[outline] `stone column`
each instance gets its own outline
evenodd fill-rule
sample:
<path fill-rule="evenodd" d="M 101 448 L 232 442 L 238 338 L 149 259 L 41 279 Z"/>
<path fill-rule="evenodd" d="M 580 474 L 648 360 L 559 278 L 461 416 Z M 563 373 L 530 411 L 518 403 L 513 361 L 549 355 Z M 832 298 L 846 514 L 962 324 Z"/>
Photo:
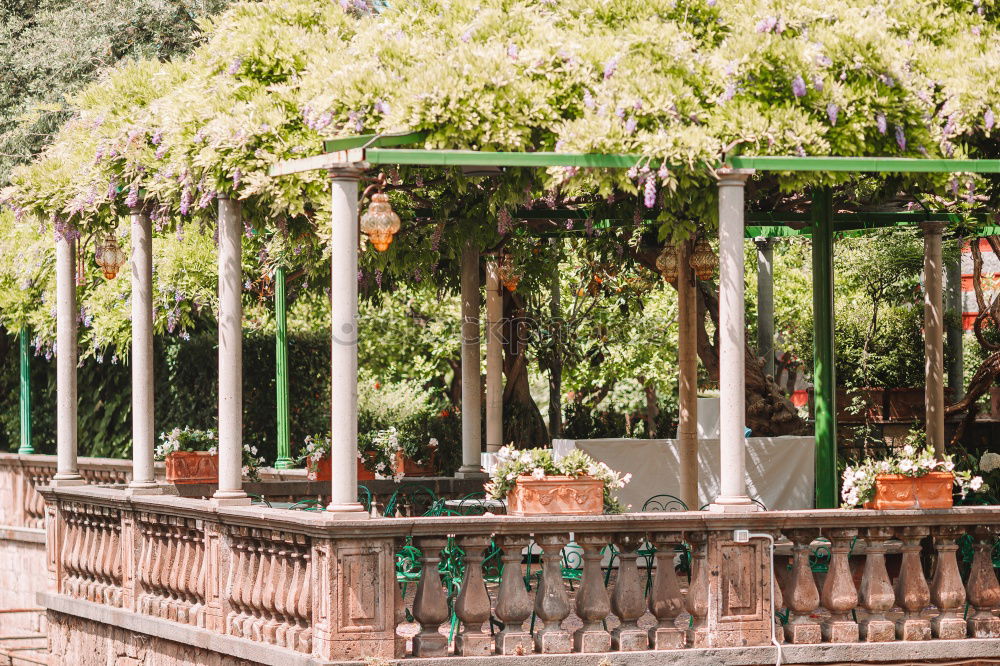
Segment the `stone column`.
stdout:
<path fill-rule="evenodd" d="M 469 478 L 483 475 L 481 464 L 481 394 L 479 314 L 480 304 L 479 279 L 479 248 L 473 239 L 467 239 L 463 247 L 461 258 L 461 301 L 462 329 L 461 361 L 462 375 L 462 454 L 463 464 L 456 474 L 457 478 Z"/>
<path fill-rule="evenodd" d="M 724 169 L 719 172 L 719 239 L 720 278 L 719 305 L 720 394 L 720 494 L 710 508 L 719 512 L 756 510 L 746 491 L 745 464 L 745 360 L 744 242 L 744 186 L 751 171 Z"/>
<path fill-rule="evenodd" d="M 243 230 L 240 201 L 221 197 L 218 201 L 218 251 L 219 273 L 218 277 L 219 309 L 218 322 L 219 334 L 219 434 L 219 486 L 213 497 L 217 504 L 249 504 L 250 500 L 242 488 L 242 265 L 241 239 Z"/>
<path fill-rule="evenodd" d="M 921 224 L 924 233 L 924 318 L 926 390 L 925 397 L 927 442 L 934 447 L 935 454 L 939 457 L 944 456 L 944 374 L 943 351 L 942 256 L 942 233 L 946 224 L 942 222 L 925 222 Z"/>
<path fill-rule="evenodd" d="M 131 288 L 132 356 L 131 360 L 132 386 L 133 467 L 130 488 L 133 492 L 148 492 L 156 488 L 153 459 L 154 439 L 154 383 L 152 277 L 152 230 L 149 215 L 145 208 L 141 205 L 131 210 L 131 254 L 130 258 Z"/>
<path fill-rule="evenodd" d="M 57 333 L 56 353 L 57 379 L 57 470 L 52 480 L 52 485 L 80 485 L 84 482 L 78 471 L 77 446 L 77 318 L 75 266 L 76 252 L 76 230 L 67 228 L 62 231 L 56 230 L 56 267 Z"/>
<path fill-rule="evenodd" d="M 774 313 L 773 290 L 773 246 L 774 240 L 770 238 L 756 238 L 758 270 L 757 281 L 758 292 L 757 297 L 758 323 L 757 338 L 758 353 L 764 360 L 765 374 L 774 376 Z"/>
<path fill-rule="evenodd" d="M 486 301 L 487 323 L 486 380 L 486 452 L 496 452 L 503 446 L 503 390 L 502 367 L 503 361 L 502 338 L 503 303 L 497 258 L 491 255 L 486 261 Z"/>
<path fill-rule="evenodd" d="M 331 309 L 332 349 L 331 354 L 331 501 L 326 510 L 348 517 L 363 518 L 369 516 L 357 499 L 357 423 L 358 263 L 359 234 L 358 225 L 358 182 L 362 171 L 355 169 L 331 170 L 331 291 L 333 295 Z"/>
<path fill-rule="evenodd" d="M 677 280 L 678 302 L 678 388 L 679 420 L 678 425 L 680 497 L 689 510 L 697 510 L 700 505 L 698 491 L 697 383 L 697 289 L 695 276 L 690 264 L 692 241 L 687 239 L 678 245 L 678 276 Z"/>

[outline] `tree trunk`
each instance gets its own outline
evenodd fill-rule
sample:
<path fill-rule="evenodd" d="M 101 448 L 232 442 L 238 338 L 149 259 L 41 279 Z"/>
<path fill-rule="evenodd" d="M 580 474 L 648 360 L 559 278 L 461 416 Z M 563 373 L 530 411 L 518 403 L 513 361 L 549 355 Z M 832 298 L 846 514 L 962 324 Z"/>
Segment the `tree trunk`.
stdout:
<path fill-rule="evenodd" d="M 528 378 L 526 353 L 527 347 L 524 332 L 520 330 L 525 318 L 525 310 L 522 300 L 514 293 L 504 290 L 503 298 L 504 302 L 505 327 L 503 344 L 504 358 L 503 368 L 506 380 L 503 396 L 504 408 L 504 442 L 511 443 L 518 448 L 548 447 L 550 443 L 550 436 L 540 411 L 531 394 Z"/>
<path fill-rule="evenodd" d="M 554 327 L 552 359 L 549 371 L 549 430 L 552 437 L 560 437 L 562 432 L 561 390 L 562 370 L 562 360 L 560 347 L 561 341 L 561 307 L 560 278 L 558 264 L 556 264 L 551 281 L 550 306 L 551 319 Z"/>

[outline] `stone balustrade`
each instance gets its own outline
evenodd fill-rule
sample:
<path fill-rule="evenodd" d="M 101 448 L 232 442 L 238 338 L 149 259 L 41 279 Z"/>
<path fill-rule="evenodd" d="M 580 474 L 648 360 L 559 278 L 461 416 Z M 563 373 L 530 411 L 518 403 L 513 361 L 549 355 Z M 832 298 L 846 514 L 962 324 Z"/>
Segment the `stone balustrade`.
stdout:
<path fill-rule="evenodd" d="M 1000 586 L 992 562 L 993 546 L 1000 532 L 1000 513 L 986 507 L 964 507 L 946 511 L 855 511 L 763 512 L 743 515 L 684 512 L 565 518 L 497 516 L 333 520 L 325 513 L 253 507 L 217 507 L 208 501 L 174 497 L 136 496 L 105 487 L 43 488 L 48 505 L 50 601 L 68 597 L 195 628 L 228 639 L 241 639 L 318 660 L 453 656 L 500 657 L 512 655 L 704 650 L 783 643 L 783 649 L 890 642 L 933 645 L 937 640 L 979 639 L 976 655 L 1000 657 Z M 822 574 L 813 570 L 817 538 L 828 541 L 829 561 Z M 790 557 L 774 556 L 770 538 L 790 545 Z M 959 544 L 972 540 L 972 562 L 959 561 Z"/>

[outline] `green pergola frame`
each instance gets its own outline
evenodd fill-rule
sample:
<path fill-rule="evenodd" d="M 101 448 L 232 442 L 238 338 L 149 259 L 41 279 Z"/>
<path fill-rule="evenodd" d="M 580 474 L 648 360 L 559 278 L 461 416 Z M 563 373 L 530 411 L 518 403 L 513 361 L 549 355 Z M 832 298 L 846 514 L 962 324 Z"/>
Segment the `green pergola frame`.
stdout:
<path fill-rule="evenodd" d="M 758 224 L 745 226 L 745 237 L 811 236 L 813 245 L 814 365 L 816 508 L 833 508 L 837 506 L 835 390 L 833 331 L 833 243 L 835 235 L 887 227 L 913 225 L 925 221 L 959 221 L 955 214 L 929 211 L 834 213 L 829 188 L 815 189 L 809 213 L 746 213 L 746 221 Z M 537 168 L 561 167 L 625 169 L 645 165 L 660 165 L 659 161 L 641 155 L 434 149 L 402 147 L 433 140 L 430 132 L 413 132 L 397 134 L 373 134 L 332 139 L 324 142 L 325 155 L 280 163 L 271 170 L 273 176 L 314 168 L 335 168 L 340 164 L 506 167 Z M 726 168 L 779 172 L 818 171 L 868 173 L 957 173 L 1000 174 L 1000 160 L 897 158 L 889 157 L 731 156 L 705 168 Z M 588 219 L 586 211 L 522 211 L 514 212 L 515 219 Z M 615 227 L 613 220 L 596 220 L 595 228 Z M 983 234 L 1000 233 L 1000 225 L 983 228 Z M 979 222 L 987 222 L 986 216 L 976 215 Z M 786 224 L 802 225 L 797 230 Z"/>

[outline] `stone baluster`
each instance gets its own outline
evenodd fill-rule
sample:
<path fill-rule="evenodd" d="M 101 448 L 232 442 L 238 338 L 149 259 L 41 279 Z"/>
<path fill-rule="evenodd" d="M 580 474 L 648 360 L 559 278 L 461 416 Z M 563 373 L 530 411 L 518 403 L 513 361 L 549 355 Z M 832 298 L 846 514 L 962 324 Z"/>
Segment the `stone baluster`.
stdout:
<path fill-rule="evenodd" d="M 775 611 L 775 615 L 773 619 L 773 624 L 772 633 L 773 639 L 779 643 L 785 642 L 783 625 L 778 615 L 778 611 L 785 609 L 782 587 L 777 577 L 777 573 L 774 570 L 777 565 L 772 555 L 771 564 L 775 577 L 772 588 L 774 596 L 773 607 Z M 772 532 L 772 535 L 776 538 L 781 534 Z"/>
<path fill-rule="evenodd" d="M 82 585 L 80 594 L 82 598 L 92 600 L 93 583 L 95 579 L 95 571 L 96 551 L 98 550 L 100 533 L 95 524 L 95 518 L 91 512 L 87 511 L 84 519 L 84 523 L 87 536 L 86 543 L 86 548 L 81 559 L 81 568 L 83 575 Z"/>
<path fill-rule="evenodd" d="M 288 597 L 288 588 L 293 558 L 293 553 L 290 544 L 293 537 L 285 534 L 277 550 L 278 564 L 275 580 L 274 608 L 277 624 L 274 639 L 275 644 L 284 647 L 289 647 L 288 638 L 288 626 L 293 620 L 293 614 L 289 612 Z"/>
<path fill-rule="evenodd" d="M 685 632 L 675 626 L 677 617 L 684 608 L 684 603 L 676 575 L 674 564 L 675 546 L 681 543 L 682 535 L 678 532 L 658 532 L 651 535 L 651 541 L 656 549 L 655 558 L 655 574 L 647 598 L 649 610 L 657 620 L 658 624 L 649 630 L 648 638 L 650 648 L 658 650 L 684 648 L 686 644 Z"/>
<path fill-rule="evenodd" d="M 249 529 L 244 536 L 244 543 L 247 550 L 247 568 L 243 573 L 242 588 L 240 597 L 245 613 L 239 626 L 240 637 L 253 639 L 253 622 L 257 612 L 257 607 L 254 603 L 254 592 L 256 588 L 257 571 L 260 567 L 260 553 L 256 544 L 249 537 Z"/>
<path fill-rule="evenodd" d="M 296 616 L 299 629 L 296 646 L 297 651 L 309 654 L 312 650 L 312 625 L 311 568 L 310 544 L 306 544 L 299 556 L 299 560 L 302 564 L 303 574 L 303 589 L 298 602 Z"/>
<path fill-rule="evenodd" d="M 265 579 L 266 565 L 266 551 L 262 542 L 258 539 L 253 539 L 250 543 L 252 556 L 251 560 L 252 564 L 250 571 L 250 581 L 249 598 L 250 616 L 247 620 L 244 627 L 244 636 L 256 641 L 261 641 L 264 610 L 262 602 L 262 583 Z"/>
<path fill-rule="evenodd" d="M 929 534 L 929 528 L 920 526 L 910 526 L 897 529 L 897 537 L 902 540 L 902 562 L 896 588 L 896 604 L 904 610 L 903 617 L 896 621 L 896 639 L 909 641 L 920 640 L 928 640 L 931 636 L 930 621 L 920 615 L 930 604 L 930 591 L 923 570 L 920 558 L 921 548 L 921 540 Z"/>
<path fill-rule="evenodd" d="M 831 614 L 822 624 L 821 631 L 823 640 L 834 643 L 859 642 L 859 627 L 850 614 L 858 604 L 858 594 L 849 565 L 849 558 L 852 542 L 858 535 L 858 530 L 846 528 L 825 529 L 824 534 L 831 540 L 831 557 L 829 571 L 824 582 L 821 595 L 822 604 Z"/>
<path fill-rule="evenodd" d="M 181 601 L 178 612 L 178 621 L 184 623 L 190 623 L 190 615 L 195 602 L 192 586 L 193 579 L 196 572 L 194 568 L 195 559 L 194 545 L 191 531 L 183 520 L 179 531 L 179 537 L 181 541 L 181 549 L 180 570 L 178 576 L 178 591 Z"/>
<path fill-rule="evenodd" d="M 136 523 L 140 538 L 140 548 L 136 566 L 136 579 L 141 591 L 138 595 L 137 608 L 140 613 L 149 614 L 150 590 L 150 570 L 151 538 L 149 524 L 140 520 Z"/>
<path fill-rule="evenodd" d="M 89 561 L 92 575 L 88 587 L 88 600 L 99 603 L 103 601 L 108 585 L 107 566 L 108 554 L 108 538 L 109 534 L 108 527 L 103 515 L 100 515 L 101 508 L 96 508 L 92 518 L 95 535 L 95 546 L 93 556 Z"/>
<path fill-rule="evenodd" d="M 932 603 L 940 610 L 940 614 L 931 620 L 932 634 L 934 638 L 945 639 L 961 639 L 966 637 L 967 633 L 966 621 L 959 614 L 965 604 L 966 595 L 959 571 L 956 554 L 958 548 L 956 540 L 964 532 L 959 526 L 938 526 L 934 530 L 934 542 L 937 553 L 936 564 L 930 590 Z"/>
<path fill-rule="evenodd" d="M 120 526 L 120 518 L 116 517 L 115 523 L 110 528 L 110 557 L 108 573 L 111 587 L 104 603 L 117 607 L 122 606 L 123 560 Z"/>
<path fill-rule="evenodd" d="M 413 639 L 413 657 L 440 657 L 448 655 L 448 638 L 439 632 L 439 626 L 449 618 L 447 598 L 438 569 L 440 554 L 446 543 L 445 538 L 431 537 L 418 540 L 417 546 L 421 552 L 422 572 L 413 603 L 413 616 L 420 625 L 420 631 Z"/>
<path fill-rule="evenodd" d="M 633 533 L 616 534 L 615 543 L 619 549 L 619 562 L 617 579 L 611 601 L 613 613 L 620 619 L 620 625 L 612 631 L 612 649 L 619 651 L 639 651 L 648 649 L 648 635 L 646 631 L 639 628 L 637 622 L 646 610 L 646 604 L 643 587 L 637 568 L 637 550 L 644 541 L 644 535 Z"/>
<path fill-rule="evenodd" d="M 542 550 L 543 564 L 541 580 L 536 590 L 534 610 L 537 617 L 545 625 L 540 629 L 536 629 L 534 639 L 536 651 L 545 654 L 562 654 L 571 652 L 572 644 L 570 633 L 560 626 L 570 612 L 569 600 L 562 577 L 561 569 L 563 540 L 559 535 L 543 535 L 536 540 Z"/>
<path fill-rule="evenodd" d="M 686 534 L 687 540 L 691 544 L 692 554 L 692 573 L 685 605 L 692 618 L 690 626 L 687 631 L 687 644 L 696 647 L 703 647 L 711 644 L 707 626 L 709 583 L 707 557 L 707 532 L 692 532 Z"/>
<path fill-rule="evenodd" d="M 598 534 L 576 534 L 575 541 L 582 549 L 583 569 L 581 583 L 576 595 L 576 613 L 583 622 L 583 626 L 574 633 L 573 647 L 576 652 L 591 653 L 606 652 L 611 649 L 611 635 L 604 627 L 603 623 L 611 611 L 611 603 L 601 567 L 602 555 L 601 549 L 607 543 L 607 538 Z"/>
<path fill-rule="evenodd" d="M 975 540 L 974 555 L 967 584 L 967 598 L 975 612 L 968 616 L 967 623 L 968 635 L 973 638 L 1000 638 L 1000 619 L 992 614 L 1000 602 L 1000 584 L 997 579 L 992 559 L 994 536 L 993 529 L 983 526 L 974 528 Z"/>
<path fill-rule="evenodd" d="M 204 539 L 202 534 L 193 531 L 192 536 L 193 559 L 192 566 L 192 575 L 190 581 L 190 588 L 192 600 L 188 615 L 188 623 L 194 626 L 202 626 L 202 619 L 204 611 L 205 599 L 204 576 L 205 556 Z"/>
<path fill-rule="evenodd" d="M 169 560 L 167 582 L 167 587 L 170 600 L 168 606 L 168 620 L 178 621 L 181 607 L 183 603 L 180 586 L 182 551 L 182 544 L 178 528 L 175 521 L 170 521 L 175 524 L 168 524 L 166 530 L 167 538 L 169 542 L 168 558 Z"/>
<path fill-rule="evenodd" d="M 168 544 L 166 527 L 162 522 L 158 522 L 155 527 L 155 534 L 156 544 L 152 571 L 153 583 L 153 589 L 156 596 L 152 603 L 153 614 L 159 617 L 167 617 L 168 607 L 167 575 L 168 571 Z"/>
<path fill-rule="evenodd" d="M 262 578 L 259 584 L 263 587 L 261 601 L 264 611 L 265 620 L 262 626 L 262 637 L 265 642 L 272 644 L 276 644 L 278 622 L 275 602 L 277 587 L 277 579 L 279 575 L 278 548 L 275 539 L 280 541 L 281 533 L 272 533 L 266 542 L 267 566 L 266 577 Z"/>
<path fill-rule="evenodd" d="M 502 556 L 503 568 L 495 612 L 496 617 L 504 624 L 504 628 L 496 635 L 496 652 L 501 655 L 515 655 L 530 654 L 534 648 L 531 635 L 524 630 L 524 623 L 531 614 L 532 604 L 527 590 L 521 565 L 521 552 L 526 543 L 525 539 L 514 536 L 505 536 L 502 541 Z"/>
<path fill-rule="evenodd" d="M 304 574 L 304 562 L 301 558 L 301 554 L 295 549 L 290 554 L 291 561 L 289 573 L 289 582 L 285 604 L 289 618 L 289 622 L 285 632 L 286 646 L 295 649 L 301 630 L 298 623 L 298 606 L 302 591 L 301 588 L 305 583 L 303 578 Z"/>
<path fill-rule="evenodd" d="M 885 527 L 870 527 L 865 529 L 866 559 L 860 589 L 860 605 L 868 614 L 859 622 L 859 636 L 862 641 L 873 642 L 891 641 L 895 639 L 895 623 L 886 618 L 886 613 L 891 610 L 895 602 L 895 593 L 887 572 L 885 560 L 886 542 L 893 534 L 893 528 Z"/>
<path fill-rule="evenodd" d="M 462 656 L 488 656 L 492 650 L 492 640 L 489 634 L 483 631 L 483 624 L 490 619 L 490 603 L 482 573 L 482 566 L 485 550 L 491 542 L 489 536 L 471 536 L 460 539 L 460 545 L 465 554 L 465 570 L 460 592 L 455 603 L 455 612 L 462 625 L 455 642 L 455 654 Z"/>
<path fill-rule="evenodd" d="M 76 543 L 78 539 L 78 533 L 75 516 L 68 512 L 61 512 L 60 516 L 64 524 L 64 537 L 59 556 L 64 577 L 63 586 L 66 593 L 71 594 L 70 587 L 70 582 L 76 575 L 75 562 L 73 554 L 76 547 Z"/>
<path fill-rule="evenodd" d="M 231 558 L 231 563 L 227 587 L 229 602 L 231 609 L 226 618 L 226 632 L 235 636 L 241 636 L 242 617 L 246 611 L 242 603 L 243 597 L 243 581 L 245 577 L 247 554 L 245 545 L 240 538 L 232 538 L 232 547 L 236 553 Z"/>
<path fill-rule="evenodd" d="M 820 624 L 811 617 L 820 604 L 820 595 L 809 563 L 810 545 L 817 533 L 816 529 L 790 529 L 787 534 L 793 542 L 793 560 L 791 577 L 789 583 L 790 590 L 786 600 L 789 610 L 790 619 L 785 628 L 785 636 L 787 641 L 794 644 L 821 643 L 822 633 Z"/>

